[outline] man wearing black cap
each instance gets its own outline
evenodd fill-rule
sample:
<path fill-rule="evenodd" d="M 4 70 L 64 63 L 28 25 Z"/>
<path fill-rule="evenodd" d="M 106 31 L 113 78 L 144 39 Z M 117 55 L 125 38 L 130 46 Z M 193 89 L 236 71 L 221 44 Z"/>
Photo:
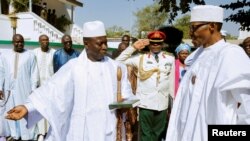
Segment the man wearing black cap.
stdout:
<path fill-rule="evenodd" d="M 71 59 L 69 62 L 62 66 L 48 82 L 37 89 L 29 96 L 27 103 L 15 107 L 9 111 L 6 117 L 7 119 L 18 120 L 26 116 L 27 126 L 31 127 L 43 117 L 50 123 L 50 128 L 47 136 L 45 140 L 48 141 L 116 141 L 116 110 L 109 110 L 109 104 L 116 101 L 117 91 L 117 68 L 120 67 L 123 73 L 121 80 L 122 85 L 121 90 L 122 98 L 127 99 L 133 97 L 127 76 L 126 66 L 117 62 L 106 56 L 107 50 L 107 41 L 105 28 L 103 22 L 99 21 L 92 21 L 90 22 L 86 22 L 83 27 L 83 39 L 85 48 L 78 58 Z"/>
<path fill-rule="evenodd" d="M 167 112 L 168 104 L 168 98 L 173 96 L 174 92 L 174 57 L 170 56 L 166 54 L 162 50 L 163 46 L 163 42 L 166 36 L 163 32 L 155 31 L 148 34 L 148 39 L 139 40 L 122 52 L 120 56 L 118 56 L 116 60 L 120 61 L 128 65 L 132 65 L 138 69 L 137 87 L 136 94 L 140 100 L 141 104 L 139 106 L 139 117 L 140 133 L 140 137 L 141 141 L 157 141 L 161 140 L 163 131 L 166 127 Z M 146 54 L 139 54 L 134 56 L 130 56 L 137 50 L 141 50 L 148 45 L 150 51 Z"/>

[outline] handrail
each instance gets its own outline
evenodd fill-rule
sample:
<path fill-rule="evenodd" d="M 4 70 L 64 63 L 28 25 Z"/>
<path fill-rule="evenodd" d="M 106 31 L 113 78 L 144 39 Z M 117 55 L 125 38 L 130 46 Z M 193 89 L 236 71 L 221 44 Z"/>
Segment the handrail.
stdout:
<path fill-rule="evenodd" d="M 34 17 L 47 26 L 51 29 L 55 31 L 55 32 L 59 32 L 57 33 L 63 36 L 65 34 L 63 33 L 53 26 L 46 21 L 42 18 L 36 14 L 32 12 L 21 12 L 17 14 L 29 14 L 33 16 Z"/>
<path fill-rule="evenodd" d="M 45 34 L 49 37 L 50 41 L 55 42 L 60 42 L 61 40 L 61 38 L 64 34 L 46 21 L 34 13 L 32 12 L 19 12 L 21 13 L 17 13 L 18 17 L 21 17 L 26 15 L 30 15 L 32 17 L 33 25 L 33 31 L 38 33 L 39 34 Z M 21 18 L 24 19 L 26 18 Z"/>
<path fill-rule="evenodd" d="M 82 42 L 83 36 L 83 32 L 82 28 L 81 28 L 77 25 L 76 24 L 72 24 L 71 27 L 71 32 L 70 30 L 71 33 L 70 34 L 72 38 L 73 41 L 78 44 L 83 44 L 83 40 Z"/>

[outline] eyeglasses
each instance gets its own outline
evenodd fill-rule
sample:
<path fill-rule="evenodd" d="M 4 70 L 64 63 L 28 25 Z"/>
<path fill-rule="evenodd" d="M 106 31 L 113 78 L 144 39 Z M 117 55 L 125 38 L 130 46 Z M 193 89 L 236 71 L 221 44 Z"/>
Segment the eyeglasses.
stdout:
<path fill-rule="evenodd" d="M 200 28 L 205 25 L 208 25 L 210 23 L 201 23 L 203 24 L 194 25 L 190 25 L 190 32 L 194 32 L 198 30 Z"/>

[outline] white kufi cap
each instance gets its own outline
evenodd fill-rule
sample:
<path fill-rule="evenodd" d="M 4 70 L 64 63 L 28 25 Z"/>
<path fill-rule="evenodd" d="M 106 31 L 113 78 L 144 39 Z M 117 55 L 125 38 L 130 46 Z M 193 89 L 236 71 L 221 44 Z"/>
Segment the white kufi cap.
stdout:
<path fill-rule="evenodd" d="M 88 22 L 84 23 L 83 28 L 83 37 L 93 37 L 106 36 L 106 33 L 105 28 L 103 22 L 99 21 L 90 21 L 92 22 Z"/>
<path fill-rule="evenodd" d="M 191 17 L 190 22 L 217 22 L 222 23 L 223 21 L 223 8 L 219 7 L 220 6 L 206 5 L 198 5 L 200 6 L 195 6 L 191 11 Z"/>

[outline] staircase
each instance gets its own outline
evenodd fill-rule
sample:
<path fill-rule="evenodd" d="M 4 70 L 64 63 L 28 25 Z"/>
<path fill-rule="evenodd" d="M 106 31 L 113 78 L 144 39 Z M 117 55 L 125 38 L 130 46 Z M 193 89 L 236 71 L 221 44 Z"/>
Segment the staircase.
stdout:
<path fill-rule="evenodd" d="M 41 34 L 46 34 L 49 38 L 51 43 L 52 42 L 56 42 L 60 43 L 61 39 L 64 34 L 49 23 L 34 13 L 30 12 L 21 12 L 23 13 L 18 13 L 15 15 L 19 18 L 17 21 L 17 26 L 16 33 L 22 34 L 24 37 L 26 41 L 38 41 L 38 39 Z M 1 41 L 2 40 L 11 40 L 13 32 L 13 31 L 10 25 L 10 21 L 7 15 L 0 15 L 0 24 L 1 28 L 4 24 L 5 25 L 4 32 L 0 32 Z M 74 44 L 82 44 L 82 29 L 73 23 L 67 30 L 65 33 L 71 35 L 73 43 Z"/>
<path fill-rule="evenodd" d="M 83 32 L 82 27 L 81 29 L 78 25 L 74 24 L 71 24 L 70 28 L 68 28 L 70 29 L 65 32 L 70 35 L 71 35 L 72 39 L 72 41 L 76 44 L 81 44 L 82 46 L 83 42 Z"/>
<path fill-rule="evenodd" d="M 37 40 L 38 38 L 41 34 L 46 34 L 49 38 L 51 42 L 61 42 L 61 38 L 64 34 L 46 21 L 40 17 L 33 13 L 22 13 L 21 15 L 20 13 L 18 17 L 22 17 L 20 19 L 29 17 L 33 18 L 29 22 L 33 23 L 32 28 L 33 26 L 33 34 L 31 34 L 32 36 L 37 35 L 38 35 Z"/>

